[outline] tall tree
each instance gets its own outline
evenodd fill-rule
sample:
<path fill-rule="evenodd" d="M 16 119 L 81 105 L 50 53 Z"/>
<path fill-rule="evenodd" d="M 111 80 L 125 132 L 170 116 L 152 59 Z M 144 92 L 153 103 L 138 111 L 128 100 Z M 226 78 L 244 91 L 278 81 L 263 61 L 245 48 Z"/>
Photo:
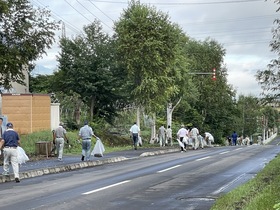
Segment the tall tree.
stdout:
<path fill-rule="evenodd" d="M 34 9 L 28 0 L 7 0 L 5 1 L 1 0 L 0 3 L 0 52 L 1 56 L 0 61 L 0 85 L 8 89 L 11 87 L 11 82 L 16 82 L 24 85 L 24 78 L 23 69 L 31 71 L 33 68 L 33 62 L 46 52 L 46 49 L 51 47 L 54 41 L 55 31 L 59 28 L 58 23 L 50 19 L 50 11 L 43 9 Z"/>
<path fill-rule="evenodd" d="M 180 28 L 175 24 L 171 22 L 169 16 L 160 11 L 158 11 L 154 8 L 140 3 L 140 1 L 132 1 L 116 23 L 115 24 L 115 36 L 117 44 L 117 51 L 120 63 L 124 69 L 127 76 L 127 85 L 131 100 L 138 106 L 143 106 L 147 110 L 155 111 L 160 106 L 165 107 L 169 97 L 178 91 L 178 87 L 176 86 L 175 79 L 181 76 L 177 68 L 185 66 L 183 57 L 179 58 L 179 55 L 182 55 L 182 44 L 187 42 L 186 37 Z"/>
<path fill-rule="evenodd" d="M 191 77 L 196 89 L 194 93 L 197 97 L 193 97 L 189 102 L 190 106 L 180 106 L 178 113 L 182 112 L 182 108 L 187 111 L 184 117 L 184 121 L 199 127 L 201 131 L 208 131 L 212 133 L 216 136 L 216 139 L 221 139 L 221 137 L 226 135 L 227 129 L 231 129 L 234 121 L 233 119 L 235 107 L 232 100 L 235 94 L 230 85 L 228 85 L 226 77 L 227 75 L 227 70 L 222 62 L 226 51 L 223 48 L 216 40 L 207 39 L 203 41 L 190 40 L 186 46 L 186 51 L 185 53 L 189 60 L 189 64 L 190 74 L 187 76 Z M 212 80 L 212 75 L 214 67 L 216 70 L 216 80 Z"/>
<path fill-rule="evenodd" d="M 91 121 L 95 115 L 104 118 L 110 123 L 116 112 L 117 90 L 120 83 L 118 78 L 114 76 L 114 62 L 113 60 L 114 48 L 110 38 L 107 34 L 103 32 L 100 22 L 95 20 L 92 24 L 84 27 L 84 34 L 72 39 L 64 38 L 60 40 L 61 52 L 58 58 L 59 64 L 59 69 L 55 74 L 55 80 L 54 87 L 56 91 L 61 91 L 68 94 L 75 93 L 79 94 L 82 101 L 89 107 L 90 119 Z"/>
<path fill-rule="evenodd" d="M 280 46 L 280 19 L 278 18 L 274 20 L 275 27 L 272 31 L 272 40 L 270 43 L 271 51 L 277 53 L 275 54 L 279 57 L 272 60 L 271 60 L 270 64 L 267 65 L 267 69 L 263 70 L 259 70 L 256 75 L 256 77 L 263 90 L 263 94 L 266 98 L 268 102 L 270 102 L 275 101 L 279 103 L 280 99 Z M 280 4 L 280 0 L 277 0 L 273 1 L 278 4 Z M 280 6 L 276 11 L 279 12 L 280 10 Z"/>

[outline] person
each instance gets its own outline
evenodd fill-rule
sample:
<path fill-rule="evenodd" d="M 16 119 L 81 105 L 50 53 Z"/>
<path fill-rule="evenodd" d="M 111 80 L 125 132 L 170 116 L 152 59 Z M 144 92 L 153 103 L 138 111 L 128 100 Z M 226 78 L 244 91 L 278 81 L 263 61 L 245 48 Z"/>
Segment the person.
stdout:
<path fill-rule="evenodd" d="M 158 135 L 160 147 L 165 146 L 165 141 L 166 137 L 165 139 L 166 134 L 166 130 L 163 124 L 159 129 L 158 131 Z"/>
<path fill-rule="evenodd" d="M 231 137 L 232 137 L 232 145 L 235 146 L 236 146 L 237 142 L 238 134 L 237 135 L 236 131 L 234 131 Z"/>
<path fill-rule="evenodd" d="M 185 147 L 181 146 L 181 152 L 186 151 L 187 144 L 184 142 L 183 141 L 184 138 L 187 137 L 188 137 L 188 131 L 183 124 L 182 126 L 181 124 L 181 128 L 178 130 L 177 135 L 178 138 L 181 143 L 182 141 L 182 143 L 184 146 Z"/>
<path fill-rule="evenodd" d="M 130 130 L 129 130 L 133 141 L 133 145 L 135 150 L 137 150 L 138 137 L 140 136 L 140 129 L 136 122 L 133 122 L 135 123 L 131 126 Z"/>
<path fill-rule="evenodd" d="M 193 150 L 199 149 L 198 148 L 199 143 L 198 139 L 199 131 L 195 126 L 193 126 L 190 132 L 190 136 L 192 139 L 192 146 Z"/>
<path fill-rule="evenodd" d="M 166 130 L 166 145 L 168 145 L 173 146 L 172 135 L 172 130 L 170 125 L 168 125 L 168 128 Z"/>
<path fill-rule="evenodd" d="M 197 138 L 198 138 L 199 145 L 201 149 L 204 149 L 204 139 L 202 135 L 200 133 Z"/>
<path fill-rule="evenodd" d="M 61 121 L 59 124 L 59 127 L 55 129 L 55 131 L 53 133 L 53 140 L 56 146 L 58 157 L 58 161 L 62 161 L 64 145 L 65 144 L 65 140 L 66 140 L 68 144 L 69 142 L 69 141 L 66 135 L 66 131 L 64 127 L 64 125 Z"/>
<path fill-rule="evenodd" d="M 19 173 L 18 155 L 18 151 L 17 148 L 20 144 L 20 140 L 19 136 L 17 132 L 13 130 L 13 125 L 10 121 L 6 126 L 7 128 L 5 132 L 4 132 L 2 136 L 0 148 L 4 147 L 3 151 L 4 157 L 4 162 L 3 166 L 4 172 L 3 171 L 2 175 L 9 175 L 9 163 L 11 163 L 16 183 L 20 182 Z"/>
<path fill-rule="evenodd" d="M 250 139 L 248 135 L 243 139 L 243 140 L 242 144 L 245 145 L 250 145 Z"/>
<path fill-rule="evenodd" d="M 0 117 L 0 142 L 2 138 L 2 136 L 3 134 L 5 130 L 6 130 L 4 125 L 3 124 L 3 118 Z M 2 151 L 0 147 L 0 156 L 2 153 Z"/>
<path fill-rule="evenodd" d="M 231 145 L 231 137 L 229 136 L 227 136 L 228 145 Z"/>
<path fill-rule="evenodd" d="M 2 136 L 4 132 L 6 129 L 4 125 L 3 124 L 3 118 L 0 117 L 0 139 L 2 139 Z"/>
<path fill-rule="evenodd" d="M 214 138 L 212 134 L 208 132 L 205 132 L 205 140 L 210 147 L 211 145 L 211 143 L 214 142 Z"/>
<path fill-rule="evenodd" d="M 90 159 L 91 140 L 92 136 L 98 139 L 98 138 L 94 133 L 92 128 L 88 125 L 88 121 L 85 121 L 84 124 L 84 126 L 80 128 L 79 133 L 79 139 L 83 140 L 82 141 L 82 154 L 81 161 L 84 161 L 86 157 L 86 161 L 89 161 Z"/>

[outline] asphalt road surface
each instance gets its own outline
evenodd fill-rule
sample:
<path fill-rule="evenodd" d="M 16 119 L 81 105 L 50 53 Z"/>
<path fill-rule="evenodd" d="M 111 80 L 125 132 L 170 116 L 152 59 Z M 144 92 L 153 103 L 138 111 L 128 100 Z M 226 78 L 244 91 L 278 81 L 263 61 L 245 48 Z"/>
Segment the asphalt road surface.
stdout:
<path fill-rule="evenodd" d="M 280 146 L 276 145 L 280 139 L 278 139 L 270 145 L 234 146 L 209 148 L 194 151 L 192 150 L 182 153 L 178 152 L 161 155 L 145 157 L 84 169 L 57 174 L 53 174 L 26 179 L 19 183 L 10 182 L 1 184 L 0 199 L 0 210 L 28 209 L 69 210 L 75 209 L 86 210 L 173 210 L 209 210 L 214 203 L 216 198 L 230 191 L 237 186 L 244 183 L 253 177 L 272 159 L 280 152 Z"/>

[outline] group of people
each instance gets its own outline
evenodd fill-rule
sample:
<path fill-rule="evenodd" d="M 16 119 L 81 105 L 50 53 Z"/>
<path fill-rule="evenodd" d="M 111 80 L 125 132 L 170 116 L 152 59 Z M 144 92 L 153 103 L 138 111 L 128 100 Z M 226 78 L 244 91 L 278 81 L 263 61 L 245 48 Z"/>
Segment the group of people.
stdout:
<path fill-rule="evenodd" d="M 234 146 L 239 145 L 251 145 L 252 143 L 252 142 L 249 137 L 248 134 L 245 138 L 242 136 L 238 136 L 237 132 L 235 130 L 232 134 L 232 135 L 227 137 L 228 143 L 228 145 Z"/>
<path fill-rule="evenodd" d="M 17 150 L 20 145 L 20 140 L 19 135 L 13 128 L 13 124 L 9 122 L 6 126 L 2 125 L 3 123 L 3 118 L 0 118 L 0 155 L 3 147 L 3 151 L 4 159 L 3 168 L 4 172 L 1 174 L 6 176 L 9 175 L 9 167 L 10 163 L 11 163 L 15 179 L 16 182 L 20 182 L 19 171 L 18 150 Z M 87 121 L 85 121 L 84 126 L 80 128 L 79 133 L 79 137 L 82 141 L 82 154 L 81 161 L 88 160 L 90 159 L 91 140 L 92 136 L 98 138 L 94 133 L 92 128 L 89 126 Z M 65 142 L 69 143 L 69 139 L 68 139 L 66 134 L 66 130 L 62 121 L 57 128 L 53 132 L 53 143 L 56 147 L 59 162 L 62 161 L 63 153 L 64 146 Z"/>
<path fill-rule="evenodd" d="M 194 150 L 195 150 L 199 148 L 199 146 L 203 149 L 205 145 L 210 145 L 214 142 L 214 138 L 212 134 L 208 132 L 205 132 L 203 137 L 200 133 L 198 129 L 194 126 L 190 129 L 186 128 L 183 124 L 179 130 L 178 129 L 177 135 L 177 139 L 181 148 L 181 151 L 185 151 L 187 150 L 189 145 L 191 145 Z M 160 147 L 167 146 L 173 146 L 172 134 L 172 130 L 170 125 L 166 128 L 162 125 L 161 125 L 158 130 L 157 137 L 157 143 L 159 143 Z M 140 136 L 140 129 L 136 122 L 130 127 L 130 132 L 133 142 L 134 149 L 137 150 L 138 140 Z"/>
<path fill-rule="evenodd" d="M 84 121 L 84 126 L 80 128 L 78 135 L 78 140 L 82 140 L 82 154 L 81 161 L 88 161 L 90 160 L 91 146 L 91 138 L 93 137 L 98 138 L 94 133 L 92 128 L 88 125 L 88 121 Z M 66 132 L 66 128 L 65 130 L 64 125 L 62 122 L 58 125 L 60 126 L 54 130 L 53 133 L 53 143 L 56 147 L 57 152 L 59 161 L 62 161 L 63 151 L 65 142 L 67 142 L 69 145 L 69 140 L 67 137 Z"/>
<path fill-rule="evenodd" d="M 206 132 L 204 133 L 204 137 L 201 135 L 198 129 L 196 126 L 192 126 L 191 129 L 188 128 L 183 125 L 180 126 L 182 127 L 178 130 L 177 135 L 178 141 L 181 148 L 181 152 L 186 151 L 190 145 L 193 150 L 197 150 L 199 147 L 203 149 L 205 145 L 210 145 L 214 142 L 214 138 L 212 134 L 208 132 Z"/>

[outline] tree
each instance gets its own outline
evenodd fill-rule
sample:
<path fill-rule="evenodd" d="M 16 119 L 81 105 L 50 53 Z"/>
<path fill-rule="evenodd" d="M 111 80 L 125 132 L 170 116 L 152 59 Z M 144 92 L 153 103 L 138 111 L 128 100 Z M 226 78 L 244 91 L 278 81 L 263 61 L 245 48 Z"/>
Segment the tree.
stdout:
<path fill-rule="evenodd" d="M 184 68 L 186 60 L 178 55 L 182 55 L 182 45 L 187 41 L 186 37 L 178 25 L 171 23 L 169 16 L 154 8 L 146 5 L 140 4 L 140 1 L 132 1 L 124 12 L 121 17 L 115 24 L 115 37 L 117 44 L 117 52 L 119 56 L 120 65 L 122 66 L 127 76 L 127 90 L 130 94 L 130 99 L 138 106 L 145 107 L 146 111 L 149 110 L 153 112 L 161 106 L 165 107 L 169 97 L 179 91 L 175 83 L 175 79 L 181 74 L 178 71 L 179 68 Z"/>
<path fill-rule="evenodd" d="M 182 119 L 179 121 L 186 123 L 194 124 L 202 131 L 208 131 L 214 134 L 217 140 L 220 139 L 228 133 L 232 128 L 234 121 L 233 119 L 236 108 L 234 107 L 233 98 L 235 94 L 230 85 L 227 84 L 227 70 L 223 63 L 223 58 L 225 54 L 225 51 L 221 45 L 214 40 L 208 39 L 204 41 L 189 40 L 185 47 L 185 55 L 188 59 L 189 63 L 189 72 L 188 77 L 192 79 L 192 83 L 196 87 L 192 87 L 191 91 L 192 95 L 189 96 L 188 102 L 189 104 L 183 101 L 174 114 L 177 120 Z M 217 81 L 212 81 L 212 74 L 213 68 L 216 68 L 217 74 L 216 72 Z M 184 116 L 180 115 L 185 112 Z"/>
<path fill-rule="evenodd" d="M 273 30 L 272 33 L 272 40 L 270 43 L 271 51 L 277 53 L 275 54 L 279 57 L 272 60 L 271 60 L 270 64 L 267 65 L 267 69 L 265 70 L 259 70 L 256 75 L 256 77 L 263 90 L 263 95 L 267 98 L 265 99 L 269 102 L 275 101 L 279 103 L 280 93 L 280 82 L 279 84 L 280 78 L 280 20 L 278 17 L 274 22 L 276 26 Z M 278 4 L 280 4 L 279 0 L 278 1 L 274 1 Z M 280 6 L 276 11 L 279 12 L 280 10 Z"/>
<path fill-rule="evenodd" d="M 121 87 L 119 78 L 114 76 L 114 70 L 115 68 L 113 59 L 114 51 L 114 46 L 109 36 L 103 32 L 100 22 L 95 20 L 92 24 L 84 27 L 85 34 L 72 39 L 62 38 L 60 42 L 61 52 L 58 58 L 59 64 L 59 70 L 55 74 L 55 80 L 53 84 L 54 91 L 61 91 L 67 94 L 77 93 L 82 101 L 89 107 L 90 119 L 91 121 L 94 115 L 105 119 L 110 123 L 116 114 L 117 104 L 119 98 L 117 90 Z"/>
<path fill-rule="evenodd" d="M 260 119 L 261 115 L 261 109 L 260 102 L 258 98 L 252 96 L 248 96 L 240 95 L 238 99 L 238 103 L 237 104 L 238 108 L 240 111 L 240 117 L 239 115 L 241 129 L 239 128 L 241 132 L 240 131 L 240 135 L 246 136 L 247 135 L 249 136 L 257 132 L 259 127 L 258 123 L 258 119 Z"/>
<path fill-rule="evenodd" d="M 43 54 L 46 53 L 46 49 L 51 47 L 54 41 L 55 31 L 59 28 L 57 22 L 50 20 L 50 12 L 45 9 L 34 9 L 28 0 L 8 0 L 0 2 L 0 52 L 1 56 L 0 61 L 0 72 L 1 76 L 0 81 L 0 85 L 8 89 L 11 87 L 11 82 L 16 82 L 24 85 L 24 78 L 23 69 L 30 71 L 35 67 L 31 64 Z"/>

